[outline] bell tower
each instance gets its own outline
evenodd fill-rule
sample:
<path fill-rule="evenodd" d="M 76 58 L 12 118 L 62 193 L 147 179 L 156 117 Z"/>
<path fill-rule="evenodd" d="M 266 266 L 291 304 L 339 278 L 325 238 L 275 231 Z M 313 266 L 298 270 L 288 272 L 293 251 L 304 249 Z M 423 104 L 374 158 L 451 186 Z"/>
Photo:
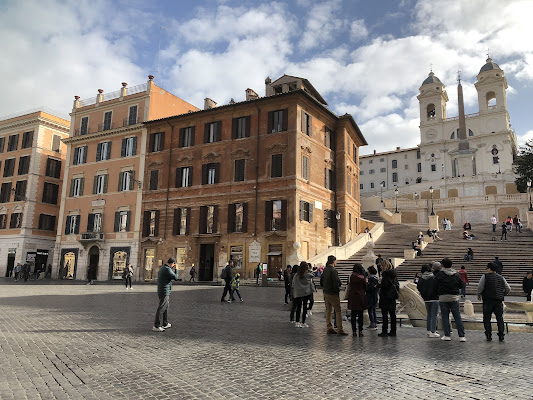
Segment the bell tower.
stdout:
<path fill-rule="evenodd" d="M 446 113 L 446 102 L 449 100 L 443 84 L 435 74 L 431 71 L 428 76 L 423 82 L 421 87 L 419 89 L 420 93 L 417 97 L 419 101 L 420 113 L 420 121 L 421 127 L 425 125 L 430 125 L 443 120 L 447 118 Z"/>
<path fill-rule="evenodd" d="M 478 95 L 479 110 L 480 114 L 497 111 L 503 111 L 507 110 L 506 103 L 506 90 L 508 87 L 506 79 L 504 75 L 504 71 L 489 57 L 486 61 L 486 63 L 480 70 L 477 76 L 477 81 L 475 85 Z"/>

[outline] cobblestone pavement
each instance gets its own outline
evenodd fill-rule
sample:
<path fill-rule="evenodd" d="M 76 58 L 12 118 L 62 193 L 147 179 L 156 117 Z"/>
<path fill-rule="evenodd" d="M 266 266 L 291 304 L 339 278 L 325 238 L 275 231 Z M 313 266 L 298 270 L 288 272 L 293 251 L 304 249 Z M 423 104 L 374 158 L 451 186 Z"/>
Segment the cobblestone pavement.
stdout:
<path fill-rule="evenodd" d="M 178 286 L 173 289 L 169 314 L 173 327 L 162 333 L 151 332 L 157 301 L 154 285 L 139 285 L 129 292 L 119 285 L 49 285 L 1 283 L 0 291 L 0 399 L 325 399 L 531 399 L 533 386 L 530 370 L 533 335 L 514 333 L 507 335 L 505 343 L 485 342 L 482 331 L 467 331 L 468 342 L 460 343 L 456 335 L 451 342 L 425 338 L 425 328 L 399 327 L 397 338 L 379 338 L 375 332 L 365 331 L 365 338 L 326 336 L 323 314 L 315 314 L 308 319 L 311 328 L 298 329 L 288 322 L 288 311 L 283 303 L 283 288 L 242 287 L 243 303 L 220 303 L 222 287 Z"/>

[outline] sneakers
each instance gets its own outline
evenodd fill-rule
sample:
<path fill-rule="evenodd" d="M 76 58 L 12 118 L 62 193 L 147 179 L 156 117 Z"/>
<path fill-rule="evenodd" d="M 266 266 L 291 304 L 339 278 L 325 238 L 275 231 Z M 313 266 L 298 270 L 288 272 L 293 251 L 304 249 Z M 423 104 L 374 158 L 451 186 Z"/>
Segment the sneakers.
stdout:
<path fill-rule="evenodd" d="M 307 314 L 307 316 L 312 316 L 313 315 L 311 311 L 310 310 Z"/>
<path fill-rule="evenodd" d="M 295 325 L 297 328 L 301 328 L 302 326 L 303 325 L 299 322 L 296 322 Z"/>
<path fill-rule="evenodd" d="M 309 326 L 309 325 L 305 323 L 301 323 L 300 326 L 300 328 L 308 328 Z"/>
<path fill-rule="evenodd" d="M 461 342 L 465 342 L 468 340 L 464 337 L 460 337 L 459 340 Z"/>
<path fill-rule="evenodd" d="M 439 338 L 440 336 L 440 334 L 436 332 L 432 333 L 434 332 L 428 332 L 427 335 L 429 338 Z"/>
<path fill-rule="evenodd" d="M 292 324 L 296 322 L 294 320 L 290 320 L 291 325 Z"/>
<path fill-rule="evenodd" d="M 163 332 L 164 330 L 164 328 L 162 327 L 155 327 L 155 325 L 152 329 L 152 331 L 157 332 Z"/>
<path fill-rule="evenodd" d="M 241 297 L 240 302 L 243 302 L 243 299 Z"/>
<path fill-rule="evenodd" d="M 451 341 L 451 338 L 448 336 L 443 336 L 442 338 L 441 336 L 441 340 L 446 341 Z"/>
<path fill-rule="evenodd" d="M 231 298 L 230 300 L 227 300 L 227 303 L 231 303 L 232 302 Z"/>
<path fill-rule="evenodd" d="M 359 333 L 359 337 L 364 337 L 364 335 L 362 331 L 360 329 Z"/>
<path fill-rule="evenodd" d="M 163 329 L 167 329 L 171 328 L 172 324 L 171 326 L 171 323 L 167 323 L 166 325 L 162 326 Z"/>

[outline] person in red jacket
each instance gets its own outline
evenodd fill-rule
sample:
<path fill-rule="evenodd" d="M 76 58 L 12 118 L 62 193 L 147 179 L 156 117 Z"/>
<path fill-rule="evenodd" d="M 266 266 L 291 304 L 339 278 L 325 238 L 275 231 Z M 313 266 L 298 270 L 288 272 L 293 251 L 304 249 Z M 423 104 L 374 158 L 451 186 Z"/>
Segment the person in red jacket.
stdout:
<path fill-rule="evenodd" d="M 359 337 L 363 337 L 363 311 L 367 309 L 367 300 L 366 298 L 367 282 L 364 275 L 365 273 L 363 266 L 359 263 L 354 263 L 353 271 L 349 279 L 348 285 L 350 286 L 350 290 L 348 300 L 348 307 L 351 311 L 351 323 L 353 336 L 357 336 L 357 324 L 359 328 Z"/>
<path fill-rule="evenodd" d="M 466 294 L 466 285 L 468 285 L 469 284 L 468 275 L 466 270 L 464 266 L 461 266 L 461 268 L 458 272 L 463 282 L 463 286 L 461 290 L 461 297 L 464 298 L 465 298 Z"/>

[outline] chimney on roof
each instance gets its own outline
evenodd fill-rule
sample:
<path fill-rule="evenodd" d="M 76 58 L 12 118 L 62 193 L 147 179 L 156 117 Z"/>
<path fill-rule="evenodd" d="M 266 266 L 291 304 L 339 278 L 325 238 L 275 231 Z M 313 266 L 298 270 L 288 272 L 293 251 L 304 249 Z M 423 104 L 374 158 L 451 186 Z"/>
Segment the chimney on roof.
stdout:
<path fill-rule="evenodd" d="M 104 97 L 103 93 L 103 89 L 98 89 L 98 93 L 96 99 L 96 104 L 98 104 L 102 102 L 103 102 Z"/>
<path fill-rule="evenodd" d="M 400 150 L 400 147 L 398 146 L 397 145 L 396 150 Z"/>
<path fill-rule="evenodd" d="M 268 75 L 267 78 L 265 80 L 265 96 L 269 96 L 269 88 L 272 81 L 270 77 Z"/>
<path fill-rule="evenodd" d="M 81 106 L 81 102 L 79 101 L 80 97 L 81 96 L 74 96 L 75 99 L 73 105 L 73 111 L 74 111 Z"/>
<path fill-rule="evenodd" d="M 246 96 L 246 101 L 258 99 L 259 97 L 257 93 L 253 90 L 249 88 L 245 90 Z"/>
<path fill-rule="evenodd" d="M 211 99 L 209 98 L 205 98 L 204 101 L 204 110 L 206 110 L 214 108 L 217 106 L 217 103 Z"/>
<path fill-rule="evenodd" d="M 148 75 L 148 79 L 149 79 L 147 83 L 146 89 L 146 93 L 151 93 L 152 85 L 154 85 L 153 78 L 154 80 L 154 76 L 152 75 Z"/>
<path fill-rule="evenodd" d="M 122 85 L 120 97 L 122 98 L 126 96 L 127 94 L 127 84 L 126 82 L 122 82 Z"/>
<path fill-rule="evenodd" d="M 148 75 L 149 80 L 151 80 L 151 82 L 154 78 L 154 76 L 152 75 Z"/>

